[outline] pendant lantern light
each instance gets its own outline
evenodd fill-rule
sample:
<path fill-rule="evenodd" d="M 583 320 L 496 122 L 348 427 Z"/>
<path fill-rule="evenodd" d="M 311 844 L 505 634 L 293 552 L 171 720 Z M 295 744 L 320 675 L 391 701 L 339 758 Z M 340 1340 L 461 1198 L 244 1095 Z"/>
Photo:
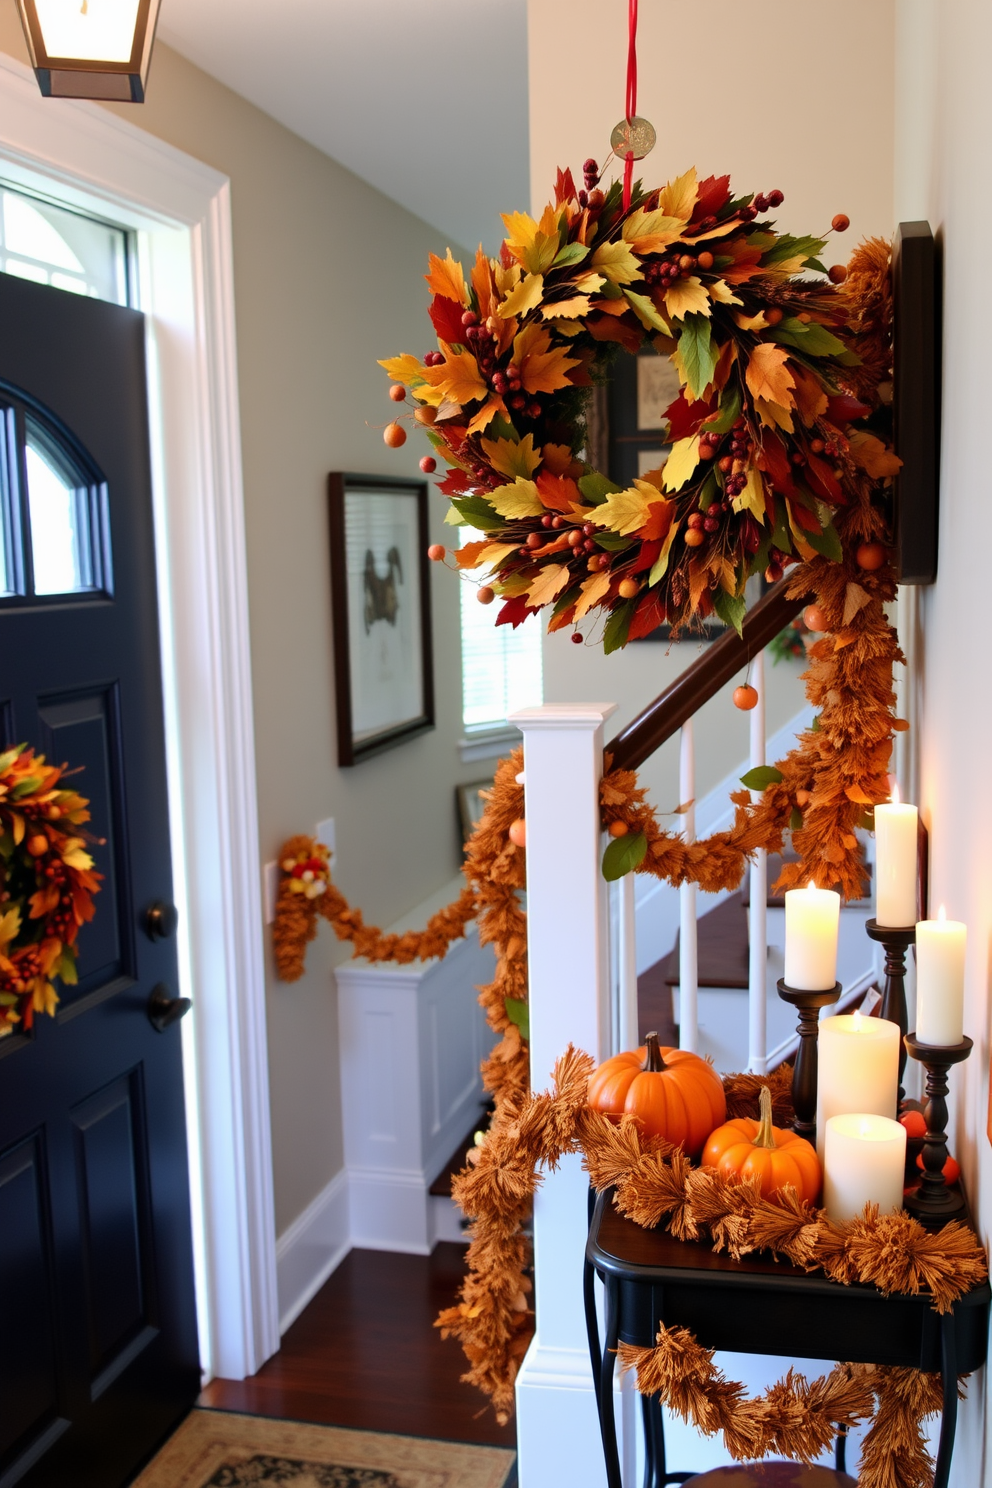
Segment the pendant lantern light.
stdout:
<path fill-rule="evenodd" d="M 131 102 L 143 102 L 160 0 L 17 0 L 31 58 L 43 96 Z"/>

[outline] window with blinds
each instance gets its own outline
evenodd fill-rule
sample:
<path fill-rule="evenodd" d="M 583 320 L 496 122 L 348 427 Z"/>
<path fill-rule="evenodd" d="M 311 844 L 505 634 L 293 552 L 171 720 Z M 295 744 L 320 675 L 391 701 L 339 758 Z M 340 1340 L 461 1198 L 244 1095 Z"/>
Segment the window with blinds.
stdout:
<path fill-rule="evenodd" d="M 463 577 L 461 588 L 461 623 L 463 702 L 463 723 L 467 732 L 479 732 L 504 726 L 507 715 L 520 708 L 537 705 L 543 701 L 542 627 L 539 617 L 533 616 L 515 630 L 511 625 L 496 626 L 500 606 L 498 601 L 489 606 L 478 603 L 476 581 Z M 468 528 L 460 528 L 462 543 L 479 540 L 484 534 Z"/>

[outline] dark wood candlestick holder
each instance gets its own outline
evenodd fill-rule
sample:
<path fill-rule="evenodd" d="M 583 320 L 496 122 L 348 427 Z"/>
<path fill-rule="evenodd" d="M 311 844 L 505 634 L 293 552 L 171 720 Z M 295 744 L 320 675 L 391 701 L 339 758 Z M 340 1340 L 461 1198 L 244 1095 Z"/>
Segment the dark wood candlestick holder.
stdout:
<path fill-rule="evenodd" d="M 881 1017 L 897 1024 L 900 1032 L 898 1103 L 906 1097 L 903 1082 L 907 1053 L 903 1042 L 908 1032 L 908 1017 L 905 988 L 906 954 L 909 947 L 916 943 L 916 926 L 894 927 L 882 926 L 874 919 L 870 919 L 865 926 L 869 938 L 885 947 L 885 982 L 880 1011 Z"/>
<path fill-rule="evenodd" d="M 908 1033 L 903 1040 L 908 1053 L 925 1066 L 927 1073 L 924 1112 L 927 1128 L 923 1149 L 923 1175 L 918 1187 L 905 1196 L 904 1207 L 928 1229 L 938 1230 L 951 1219 L 959 1218 L 966 1213 L 965 1197 L 960 1187 L 948 1187 L 943 1171 L 947 1156 L 947 1072 L 951 1066 L 968 1058 L 973 1046 L 973 1040 L 966 1036 L 954 1046 L 934 1046 L 921 1043 L 914 1033 Z"/>
<path fill-rule="evenodd" d="M 797 1008 L 799 1015 L 798 1031 L 800 1042 L 795 1061 L 793 1077 L 793 1105 L 795 1116 L 793 1128 L 797 1133 L 815 1145 L 816 1129 L 818 1055 L 817 1034 L 820 1009 L 837 1002 L 843 987 L 838 981 L 830 990 L 814 991 L 792 988 L 779 978 L 777 988 L 780 997 Z"/>

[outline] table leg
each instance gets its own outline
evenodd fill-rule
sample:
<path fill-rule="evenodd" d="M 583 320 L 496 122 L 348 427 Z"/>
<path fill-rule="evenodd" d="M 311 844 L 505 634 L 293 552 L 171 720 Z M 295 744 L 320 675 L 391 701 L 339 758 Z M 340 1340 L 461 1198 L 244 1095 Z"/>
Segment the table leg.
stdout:
<path fill-rule="evenodd" d="M 934 1488 L 948 1488 L 950 1466 L 954 1443 L 958 1405 L 955 1314 L 953 1310 L 941 1316 L 941 1370 L 943 1389 L 943 1404 L 941 1426 L 934 1478 Z"/>
<path fill-rule="evenodd" d="M 587 1258 L 584 1263 L 583 1278 L 583 1292 L 586 1330 L 597 1408 L 600 1409 L 600 1374 L 602 1363 L 596 1306 L 595 1288 L 596 1272 L 592 1264 Z"/>
<path fill-rule="evenodd" d="M 600 1372 L 599 1405 L 601 1431 L 607 1476 L 607 1488 L 623 1488 L 617 1441 L 613 1389 L 619 1329 L 618 1304 L 618 1283 L 614 1277 L 608 1275 L 604 1278 L 606 1308 L 605 1333 Z"/>
<path fill-rule="evenodd" d="M 848 1431 L 846 1427 L 840 1427 L 835 1442 L 835 1468 L 838 1473 L 846 1473 L 846 1448 Z"/>
<path fill-rule="evenodd" d="M 645 1463 L 643 1488 L 664 1488 L 666 1481 L 666 1466 L 663 1421 L 659 1399 L 653 1396 L 641 1395 L 643 1429 L 645 1448 Z"/>

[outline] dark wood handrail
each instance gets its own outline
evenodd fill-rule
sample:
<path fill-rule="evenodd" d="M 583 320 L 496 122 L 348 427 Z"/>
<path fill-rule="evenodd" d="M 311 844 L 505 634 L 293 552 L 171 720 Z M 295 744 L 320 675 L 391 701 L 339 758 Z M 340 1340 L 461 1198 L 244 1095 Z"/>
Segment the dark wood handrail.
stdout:
<path fill-rule="evenodd" d="M 787 575 L 772 587 L 747 614 L 743 622 L 741 635 L 731 628 L 709 645 L 704 653 L 606 746 L 606 753 L 612 757 L 612 768 L 637 769 L 800 613 L 813 595 L 791 598 L 785 593 L 792 579 Z"/>

